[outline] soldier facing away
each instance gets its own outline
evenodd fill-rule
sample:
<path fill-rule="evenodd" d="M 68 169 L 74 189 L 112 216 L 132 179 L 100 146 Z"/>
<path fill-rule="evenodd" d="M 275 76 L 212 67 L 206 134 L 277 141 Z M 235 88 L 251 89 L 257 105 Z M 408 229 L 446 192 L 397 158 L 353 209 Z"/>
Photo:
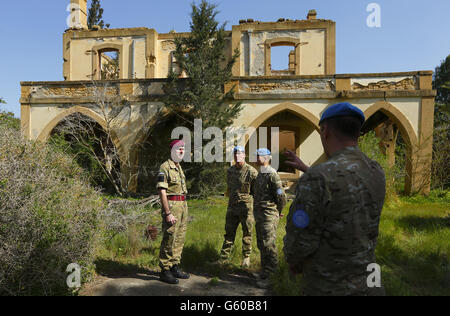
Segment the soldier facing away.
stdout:
<path fill-rule="evenodd" d="M 220 262 L 225 262 L 229 257 L 235 239 L 237 227 L 241 224 L 243 233 L 242 244 L 242 250 L 243 256 L 242 267 L 247 269 L 250 265 L 250 257 L 252 249 L 252 233 L 254 221 L 253 212 L 253 194 L 255 181 L 258 174 L 257 170 L 245 162 L 245 148 L 237 145 L 234 149 L 234 156 L 235 164 L 228 169 L 227 176 L 227 191 L 229 198 L 228 209 L 227 209 L 224 241 L 220 256 Z"/>
<path fill-rule="evenodd" d="M 383 289 L 373 289 L 368 287 L 367 280 L 369 273 L 367 269 L 368 265 L 375 262 L 375 249 L 377 241 L 380 217 L 385 195 L 385 173 L 378 163 L 369 159 L 358 147 L 358 138 L 365 119 L 362 111 L 348 103 L 339 103 L 328 108 L 323 114 L 320 121 L 320 134 L 324 150 L 328 158 L 326 162 L 310 168 L 291 152 L 288 153 L 288 164 L 304 172 L 297 185 L 295 198 L 290 208 L 286 226 L 286 235 L 284 239 L 284 254 L 291 271 L 295 273 L 302 273 L 302 291 L 304 295 L 366 295 L 383 294 Z"/>
<path fill-rule="evenodd" d="M 255 185 L 254 204 L 254 215 L 256 223 L 257 244 L 261 257 L 261 273 L 257 274 L 258 278 L 263 279 L 257 285 L 264 288 L 268 286 L 267 277 L 276 270 L 278 265 L 278 254 L 276 244 L 277 228 L 282 211 L 287 202 L 286 195 L 282 186 L 281 180 L 275 169 L 270 166 L 271 154 L 267 148 L 257 149 L 257 162 L 260 167 L 260 171 L 256 179 Z"/>
<path fill-rule="evenodd" d="M 170 144 L 171 152 L 171 159 L 169 159 L 161 165 L 158 177 L 157 189 L 161 200 L 162 210 L 162 227 L 163 237 L 160 249 L 159 264 L 161 269 L 160 280 L 170 284 L 175 284 L 179 283 L 178 279 L 189 279 L 189 274 L 182 272 L 179 267 L 182 252 L 184 245 L 187 226 L 188 214 L 188 208 L 186 200 L 187 189 L 186 186 L 186 179 L 180 163 L 184 156 L 184 142 L 180 140 L 175 140 Z"/>

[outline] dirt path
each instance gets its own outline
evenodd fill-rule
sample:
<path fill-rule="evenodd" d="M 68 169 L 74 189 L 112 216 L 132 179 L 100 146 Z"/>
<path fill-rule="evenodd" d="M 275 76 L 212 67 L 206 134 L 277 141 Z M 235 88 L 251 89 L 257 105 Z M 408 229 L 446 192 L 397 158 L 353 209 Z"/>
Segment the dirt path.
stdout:
<path fill-rule="evenodd" d="M 214 278 L 214 279 L 204 276 L 191 274 L 190 280 L 180 280 L 179 285 L 170 285 L 159 281 L 158 273 L 153 272 L 147 273 L 138 273 L 124 277 L 106 277 L 100 276 L 95 278 L 94 281 L 84 286 L 79 295 L 88 296 L 258 296 L 269 295 L 268 291 L 255 286 L 257 281 L 246 275 L 238 275 L 230 274 L 220 279 Z"/>

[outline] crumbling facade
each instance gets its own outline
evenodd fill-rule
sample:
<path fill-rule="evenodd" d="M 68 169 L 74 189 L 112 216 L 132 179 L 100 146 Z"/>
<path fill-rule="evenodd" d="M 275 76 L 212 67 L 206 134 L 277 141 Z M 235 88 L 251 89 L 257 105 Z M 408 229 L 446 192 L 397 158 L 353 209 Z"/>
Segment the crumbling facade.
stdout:
<path fill-rule="evenodd" d="M 233 68 L 233 80 L 225 89 L 235 88 L 234 99 L 242 101 L 244 109 L 233 125 L 257 128 L 261 126 L 280 126 L 280 133 L 287 137 L 280 142 L 293 149 L 308 165 L 323 161 L 324 156 L 320 141 L 318 122 L 322 112 L 329 106 L 337 102 L 348 101 L 358 107 L 365 113 L 369 127 L 374 128 L 385 122 L 399 130 L 407 145 L 405 192 L 429 192 L 431 163 L 434 105 L 435 92 L 432 88 L 432 71 L 418 71 L 397 73 L 335 74 L 335 21 L 317 19 L 315 10 L 311 10 L 305 20 L 280 20 L 276 22 L 262 22 L 250 20 L 242 20 L 227 33 L 226 55 L 230 56 L 236 48 L 240 50 L 240 56 Z M 158 33 L 155 29 L 141 28 L 113 29 L 87 29 L 87 0 L 71 0 L 81 9 L 74 11 L 80 27 L 67 30 L 63 36 L 63 71 L 64 81 L 48 82 L 22 82 L 21 107 L 22 128 L 28 138 L 46 141 L 54 128 L 62 119 L 76 112 L 89 116 L 103 126 L 107 123 L 93 105 L 92 88 L 101 78 L 104 53 L 116 52 L 118 60 L 118 79 L 108 82 L 111 92 L 130 103 L 130 111 L 127 121 L 114 127 L 114 141 L 124 163 L 130 167 L 122 168 L 123 178 L 129 178 L 139 167 L 137 144 L 145 139 L 146 126 L 153 123 L 154 114 L 161 106 L 162 87 L 169 71 L 177 67 L 173 54 L 175 36 L 187 36 L 188 33 Z M 271 50 L 279 46 L 287 46 L 292 48 L 286 58 L 287 70 L 272 70 Z M 281 171 L 282 179 L 296 179 L 300 175 L 291 171 Z M 388 136 L 386 142 L 391 147 L 386 152 L 392 162 L 394 141 Z"/>

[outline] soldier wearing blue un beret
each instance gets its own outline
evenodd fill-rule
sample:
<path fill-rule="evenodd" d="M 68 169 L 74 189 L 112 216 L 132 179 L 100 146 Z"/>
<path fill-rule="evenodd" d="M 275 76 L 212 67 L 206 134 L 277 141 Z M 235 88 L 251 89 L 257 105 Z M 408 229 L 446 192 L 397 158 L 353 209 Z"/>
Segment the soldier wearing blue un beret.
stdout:
<path fill-rule="evenodd" d="M 233 151 L 235 164 L 228 169 L 227 174 L 227 195 L 229 199 L 226 217 L 225 232 L 224 240 L 220 255 L 221 258 L 215 263 L 221 264 L 226 263 L 229 259 L 235 240 L 237 228 L 241 223 L 242 231 L 242 252 L 243 258 L 241 267 L 246 268 L 250 268 L 250 257 L 252 250 L 252 234 L 254 221 L 253 212 L 253 194 L 255 181 L 258 173 L 256 169 L 245 162 L 245 148 L 241 146 L 236 146 Z"/>
<path fill-rule="evenodd" d="M 375 253 L 380 217 L 385 195 L 385 178 L 384 171 L 378 163 L 368 158 L 358 147 L 358 138 L 365 119 L 363 112 L 349 103 L 339 103 L 331 106 L 323 112 L 319 123 L 321 140 L 328 161 L 310 168 L 291 152 L 287 152 L 288 160 L 286 164 L 305 172 L 297 184 L 295 198 L 291 206 L 287 219 L 284 243 L 284 255 L 292 273 L 302 273 L 302 291 L 304 295 L 379 295 L 384 293 L 382 288 L 369 288 L 367 282 L 369 265 L 376 262 Z"/>
<path fill-rule="evenodd" d="M 275 169 L 270 166 L 271 152 L 266 148 L 261 148 L 256 151 L 257 157 L 257 162 L 260 167 L 260 171 L 255 182 L 254 207 L 254 213 L 257 238 L 257 245 L 260 251 L 261 261 L 261 272 L 254 275 L 260 279 L 257 284 L 262 288 L 266 288 L 269 284 L 268 280 L 271 273 L 275 272 L 278 266 L 278 253 L 276 245 L 277 228 L 282 211 L 287 201 L 286 195 L 284 191 L 280 177 Z"/>

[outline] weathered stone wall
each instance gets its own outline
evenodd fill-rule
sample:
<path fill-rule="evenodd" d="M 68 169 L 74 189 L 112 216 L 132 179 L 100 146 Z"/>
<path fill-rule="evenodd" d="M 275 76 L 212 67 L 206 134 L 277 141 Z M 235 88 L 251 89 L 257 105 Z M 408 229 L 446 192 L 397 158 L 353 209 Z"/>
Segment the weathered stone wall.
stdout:
<path fill-rule="evenodd" d="M 313 29 L 311 30 L 293 30 L 271 31 L 262 31 L 242 32 L 241 37 L 240 49 L 241 53 L 241 74 L 245 76 L 262 76 L 266 75 L 265 70 L 265 44 L 267 40 L 272 40 L 280 38 L 290 38 L 299 40 L 301 44 L 300 51 L 300 56 L 297 58 L 300 63 L 300 75 L 310 75 L 325 74 L 325 30 L 321 29 Z M 286 65 L 288 60 L 288 55 L 286 55 Z"/>
<path fill-rule="evenodd" d="M 313 164 L 324 160 L 324 155 L 320 140 L 318 123 L 322 113 L 329 105 L 347 100 L 362 110 L 368 118 L 379 111 L 388 116 L 398 128 L 408 146 L 408 156 L 406 188 L 407 192 L 421 191 L 426 193 L 430 186 L 420 184 L 430 180 L 428 175 L 431 149 L 430 135 L 433 131 L 429 119 L 433 114 L 433 98 L 436 92 L 431 89 L 431 72 L 416 72 L 412 73 L 336 75 L 261 77 L 235 77 L 230 85 L 238 85 L 234 98 L 242 102 L 243 110 L 234 123 L 235 127 L 258 127 L 275 115 L 286 112 L 293 117 L 285 122 L 295 119 L 299 126 L 298 153 L 306 163 Z M 105 118 L 96 101 L 96 94 L 102 86 L 107 85 L 105 95 L 127 105 L 113 125 L 115 143 L 121 154 L 121 160 L 129 162 L 132 157 L 137 157 L 137 145 L 146 137 L 146 128 L 151 124 L 156 111 L 162 107 L 161 99 L 165 80 L 160 79 L 140 80 L 135 79 L 95 82 L 88 81 L 78 82 L 38 82 L 22 83 L 22 126 L 27 137 L 45 141 L 55 126 L 65 117 L 76 112 L 89 116 L 98 122 L 101 126 L 105 126 Z M 293 174 L 282 175 L 287 179 L 291 179 Z M 135 172 L 131 168 L 126 172 Z"/>

